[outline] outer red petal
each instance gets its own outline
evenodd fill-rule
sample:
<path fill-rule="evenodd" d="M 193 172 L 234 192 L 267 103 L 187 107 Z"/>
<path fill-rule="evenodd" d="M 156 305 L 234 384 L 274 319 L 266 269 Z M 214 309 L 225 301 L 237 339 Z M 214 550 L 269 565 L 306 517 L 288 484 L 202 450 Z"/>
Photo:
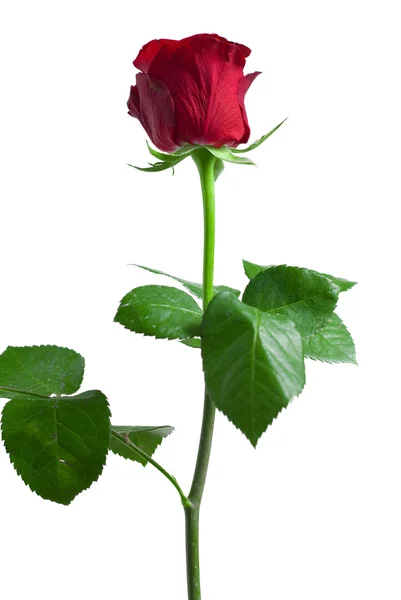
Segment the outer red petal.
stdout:
<path fill-rule="evenodd" d="M 255 72 L 246 75 L 239 81 L 238 88 L 238 98 L 245 128 L 244 134 L 238 143 L 246 143 L 249 139 L 250 134 L 250 130 L 249 126 L 244 102 L 246 93 L 254 80 L 261 72 Z"/>
<path fill-rule="evenodd" d="M 172 40 L 164 39 L 156 39 L 158 40 L 153 40 L 143 46 L 135 60 L 133 62 L 134 66 L 143 72 L 147 74 L 150 64 L 163 45 L 167 43 L 171 43 L 175 44 L 178 43 Z"/>
<path fill-rule="evenodd" d="M 152 142 L 161 150 L 167 152 L 172 152 L 177 149 L 178 145 L 175 140 L 175 112 L 174 103 L 168 88 L 165 84 L 154 77 L 139 72 L 136 77 L 139 102 L 139 119 L 142 125 L 147 132 Z"/>
<path fill-rule="evenodd" d="M 251 54 L 251 50 L 246 46 L 242 44 L 235 42 L 230 41 L 225 38 L 214 33 L 210 34 L 203 33 L 205 34 L 199 34 L 186 38 L 181 41 L 192 40 L 198 38 L 203 38 L 210 37 L 227 44 L 235 46 L 236 48 L 240 50 L 245 58 Z"/>
<path fill-rule="evenodd" d="M 128 109 L 128 111 L 131 116 L 139 119 L 140 117 L 140 113 L 139 98 L 137 86 L 131 86 L 130 93 L 130 95 L 127 103 Z"/>
<path fill-rule="evenodd" d="M 244 52 L 242 48 L 214 35 L 208 34 L 200 34 L 183 40 L 176 44 L 166 43 L 157 53 L 149 67 L 149 73 L 161 80 L 167 85 L 174 100 L 176 121 L 176 141 L 181 145 L 185 143 L 204 145 L 208 144 L 219 147 L 225 144 L 232 145 L 239 142 L 245 135 L 245 123 L 239 101 L 238 90 L 239 83 L 243 76 L 243 69 L 245 62 Z"/>

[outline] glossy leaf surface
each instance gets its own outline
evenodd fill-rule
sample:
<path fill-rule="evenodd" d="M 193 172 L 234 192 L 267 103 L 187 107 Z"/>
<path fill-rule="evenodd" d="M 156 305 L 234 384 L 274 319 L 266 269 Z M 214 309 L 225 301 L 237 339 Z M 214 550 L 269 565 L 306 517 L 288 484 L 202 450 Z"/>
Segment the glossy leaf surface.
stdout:
<path fill-rule="evenodd" d="M 356 364 L 355 350 L 355 346 L 351 336 L 346 327 L 338 315 L 334 314 L 326 325 L 321 329 L 303 340 L 304 353 L 306 357 L 327 362 L 351 363 Z"/>
<path fill-rule="evenodd" d="M 110 433 L 110 416 L 107 399 L 100 391 L 89 391 L 73 396 L 80 386 L 84 372 L 84 358 L 73 350 L 53 346 L 34 346 L 30 347 L 8 347 L 0 357 L 0 397 L 12 399 L 4 406 L 2 420 L 2 436 L 11 461 L 26 484 L 41 497 L 66 505 L 79 493 L 91 485 L 100 475 L 107 455 Z"/>
<path fill-rule="evenodd" d="M 180 283 L 194 295 L 202 300 L 203 294 L 203 288 L 202 284 L 197 283 L 186 280 L 169 274 L 159 270 L 140 265 L 133 265 L 135 266 L 153 273 L 171 278 Z M 233 293 L 238 297 L 240 295 L 240 291 L 229 287 L 221 285 L 223 286 L 214 286 L 214 294 L 220 293 L 222 291 L 229 291 Z"/>
<path fill-rule="evenodd" d="M 249 279 L 253 279 L 256 275 L 265 270 L 272 267 L 274 265 L 269 265 L 263 266 L 243 260 L 243 265 L 245 273 Z M 347 291 L 353 287 L 357 283 L 343 278 L 339 278 L 325 273 L 321 273 L 317 272 L 321 275 L 331 280 L 334 284 L 338 286 L 341 292 Z"/>
<path fill-rule="evenodd" d="M 245 290 L 242 301 L 266 313 L 282 314 L 294 322 L 302 336 L 309 335 L 325 326 L 333 314 L 338 298 L 339 288 L 327 278 L 317 272 L 306 269 L 282 265 L 268 268 L 257 275 L 249 283 Z"/>
<path fill-rule="evenodd" d="M 173 432 L 174 428 L 169 426 L 154 427 L 150 426 L 112 426 L 112 434 L 110 440 L 110 449 L 115 453 L 127 459 L 138 462 L 144 466 L 149 462 L 136 452 L 133 445 L 137 446 L 150 456 L 152 456 L 157 448 L 165 438 Z"/>
<path fill-rule="evenodd" d="M 198 348 L 198 350 L 201 346 L 201 342 L 200 338 L 190 338 L 186 339 L 180 340 L 181 343 L 185 345 L 194 348 Z"/>
<path fill-rule="evenodd" d="M 202 315 L 201 309 L 194 299 L 187 293 L 175 288 L 164 286 L 148 285 L 133 289 L 122 299 L 114 320 L 129 330 L 158 338 L 176 339 L 191 337 L 199 335 Z"/>
<path fill-rule="evenodd" d="M 338 286 L 341 292 L 344 292 L 349 290 L 356 285 L 356 282 L 350 281 L 346 279 L 342 278 L 339 278 L 325 273 L 321 273 L 321 275 L 322 275 L 330 280 L 336 285 Z"/>
<path fill-rule="evenodd" d="M 47 396 L 53 394 L 74 394 L 79 388 L 83 378 L 85 362 L 83 357 L 73 350 L 55 346 L 47 345 L 45 346 L 19 347 L 8 347 L 0 356 L 0 386 L 23 389 Z M 2 390 L 1 397 L 12 398 L 17 395 L 12 392 Z"/>
<path fill-rule="evenodd" d="M 40 398 L 33 396 L 21 395 L 8 402 L 3 409 L 2 422 L 2 436 L 6 449 L 17 472 L 28 486 L 41 497 L 62 504 L 69 504 L 74 497 L 97 480 L 103 470 L 108 450 L 110 434 L 110 414 L 107 399 L 101 392 L 96 390 L 85 392 L 75 396 Z"/>
<path fill-rule="evenodd" d="M 293 397 L 300 393 L 305 383 L 304 363 L 301 337 L 293 322 L 281 315 L 264 313 L 239 301 L 235 296 L 227 292 L 222 292 L 211 301 L 206 311 L 202 325 L 202 354 L 206 385 L 212 401 L 247 438 L 255 446 L 261 435 Z"/>
<path fill-rule="evenodd" d="M 261 272 L 273 265 L 262 266 L 245 260 L 243 260 L 243 265 L 246 276 L 250 279 L 252 279 Z"/>

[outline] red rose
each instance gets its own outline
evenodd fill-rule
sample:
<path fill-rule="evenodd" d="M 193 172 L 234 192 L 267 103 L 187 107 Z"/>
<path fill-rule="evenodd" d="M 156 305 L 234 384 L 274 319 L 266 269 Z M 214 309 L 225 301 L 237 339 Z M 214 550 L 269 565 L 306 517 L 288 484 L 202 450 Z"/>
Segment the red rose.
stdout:
<path fill-rule="evenodd" d="M 182 145 L 208 145 L 219 147 L 225 145 L 233 147 L 248 141 L 250 133 L 244 102 L 245 94 L 259 72 L 255 72 L 244 76 L 243 69 L 251 50 L 243 45 L 231 42 L 215 34 L 199 34 L 177 41 L 164 39 L 151 41 L 142 48 L 133 64 L 141 71 L 136 77 L 136 86 L 132 86 L 128 102 L 129 114 L 139 120 L 154 144 L 163 151 L 172 152 Z"/>

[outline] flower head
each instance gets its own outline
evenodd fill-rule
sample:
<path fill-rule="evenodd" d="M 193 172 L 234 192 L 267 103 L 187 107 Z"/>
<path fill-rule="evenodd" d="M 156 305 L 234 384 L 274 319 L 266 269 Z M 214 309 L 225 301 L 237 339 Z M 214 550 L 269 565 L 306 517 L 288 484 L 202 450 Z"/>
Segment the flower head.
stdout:
<path fill-rule="evenodd" d="M 231 42 L 215 34 L 199 34 L 178 41 L 165 39 L 151 41 L 142 48 L 133 64 L 141 71 L 136 77 L 136 85 L 132 87 L 127 105 L 131 116 L 138 118 L 154 144 L 162 151 L 171 152 L 184 145 L 208 145 L 216 147 L 227 146 L 233 147 L 248 141 L 250 133 L 244 102 L 245 95 L 259 71 L 244 76 L 243 69 L 251 50 L 242 44 Z"/>

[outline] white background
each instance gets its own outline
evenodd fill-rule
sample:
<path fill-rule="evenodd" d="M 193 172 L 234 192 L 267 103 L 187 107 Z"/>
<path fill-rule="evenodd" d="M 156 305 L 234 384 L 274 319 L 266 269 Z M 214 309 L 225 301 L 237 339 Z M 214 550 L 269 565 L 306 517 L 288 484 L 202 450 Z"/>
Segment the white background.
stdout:
<path fill-rule="evenodd" d="M 202 231 L 201 200 L 194 163 L 188 159 L 172 173 L 146 174 L 130 169 L 125 163 L 144 164 L 149 160 L 142 127 L 126 113 L 126 100 L 136 72 L 132 62 L 143 43 L 158 37 L 180 38 L 200 32 L 214 32 L 252 47 L 246 71 L 263 70 L 251 88 L 246 101 L 253 141 L 289 115 L 284 127 L 251 156 L 260 168 L 228 165 L 217 185 L 216 283 L 245 287 L 241 258 L 261 263 L 305 266 L 358 281 L 359 285 L 341 297 L 338 312 L 355 336 L 359 366 L 307 363 L 307 387 L 265 434 L 256 449 L 219 414 L 202 515 L 202 579 L 204 600 L 400 600 L 401 592 L 400 456 L 401 452 L 399 281 L 399 222 L 395 209 L 400 200 L 400 147 L 399 31 L 395 2 L 344 1 L 222 2 L 35 1 L 4 2 L 0 13 L 1 109 L 0 352 L 8 345 L 55 344 L 74 348 L 87 358 L 83 389 L 99 388 L 109 396 L 115 424 L 174 425 L 176 429 L 155 456 L 188 489 L 195 459 L 203 398 L 200 353 L 179 344 L 135 336 L 112 322 L 120 298 L 134 286 L 170 282 L 126 265 L 137 262 L 197 281 L 201 277 Z M 159 473 L 110 455 L 101 479 L 66 508 L 33 495 L 14 472 L 2 447 L 0 454 L 0 587 L 6 599 L 70 600 L 122 598 L 186 600 L 183 515 L 176 491 Z"/>

